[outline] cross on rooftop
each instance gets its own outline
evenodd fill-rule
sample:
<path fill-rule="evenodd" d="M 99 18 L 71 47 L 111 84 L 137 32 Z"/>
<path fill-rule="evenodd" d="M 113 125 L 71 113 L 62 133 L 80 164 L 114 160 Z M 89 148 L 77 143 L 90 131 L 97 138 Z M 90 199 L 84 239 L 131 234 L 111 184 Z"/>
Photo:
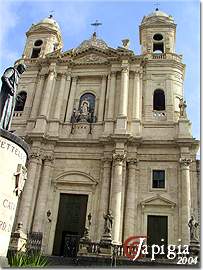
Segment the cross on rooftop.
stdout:
<path fill-rule="evenodd" d="M 157 0 L 155 4 L 154 4 L 156 7 L 156 9 L 154 10 L 158 11 L 159 10 L 158 6 L 160 6 L 160 4 Z"/>
<path fill-rule="evenodd" d="M 48 12 L 50 13 L 49 18 L 52 18 L 53 17 L 53 13 L 56 13 L 54 12 L 56 11 L 52 10 Z"/>
<path fill-rule="evenodd" d="M 90 24 L 95 27 L 94 31 L 96 34 L 97 28 L 101 25 L 103 24 L 101 23 L 97 20 L 93 23 Z"/>

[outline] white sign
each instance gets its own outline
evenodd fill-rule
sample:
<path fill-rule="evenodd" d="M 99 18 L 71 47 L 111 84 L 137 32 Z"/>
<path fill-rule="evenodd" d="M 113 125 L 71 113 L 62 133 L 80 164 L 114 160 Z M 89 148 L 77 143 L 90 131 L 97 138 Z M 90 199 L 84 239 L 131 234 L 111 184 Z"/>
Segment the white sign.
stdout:
<path fill-rule="evenodd" d="M 24 150 L 14 143 L 4 138 L 0 137 L 0 198 L 0 256 L 6 256 L 9 244 L 10 238 L 15 216 L 18 199 L 21 191 L 23 187 L 24 182 L 22 179 L 26 173 L 24 174 L 21 172 L 25 172 L 25 165 L 27 156 Z"/>

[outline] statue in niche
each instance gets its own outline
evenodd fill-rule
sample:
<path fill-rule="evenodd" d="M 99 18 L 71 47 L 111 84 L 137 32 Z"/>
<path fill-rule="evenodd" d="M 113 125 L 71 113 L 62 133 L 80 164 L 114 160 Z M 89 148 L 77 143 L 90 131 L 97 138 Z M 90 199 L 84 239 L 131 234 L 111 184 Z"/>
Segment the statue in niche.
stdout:
<path fill-rule="evenodd" d="M 7 130 L 9 130 L 10 129 L 13 113 L 15 107 L 16 95 L 16 91 L 18 84 L 20 76 L 26 69 L 26 65 L 21 63 L 16 66 L 18 67 L 10 67 L 5 70 L 3 76 L 1 77 L 2 83 L 2 85 L 0 93 L 0 128 Z"/>
<path fill-rule="evenodd" d="M 88 100 L 86 96 L 83 101 L 82 101 L 79 109 L 78 122 L 88 122 L 90 114 L 90 105 Z"/>
<path fill-rule="evenodd" d="M 188 225 L 190 229 L 190 241 L 198 241 L 198 234 L 197 229 L 199 225 L 197 221 L 195 219 L 193 215 L 192 214 L 190 221 L 189 219 Z"/>

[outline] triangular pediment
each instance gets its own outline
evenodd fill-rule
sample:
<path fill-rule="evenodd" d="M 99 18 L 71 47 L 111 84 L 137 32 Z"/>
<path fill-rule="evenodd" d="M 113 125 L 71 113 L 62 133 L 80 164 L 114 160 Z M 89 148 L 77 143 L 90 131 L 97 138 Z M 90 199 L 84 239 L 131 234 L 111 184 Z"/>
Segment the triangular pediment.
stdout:
<path fill-rule="evenodd" d="M 107 64 L 112 59 L 118 59 L 119 56 L 117 52 L 107 49 L 106 50 L 98 48 L 92 47 L 82 50 L 73 49 L 70 51 L 64 52 L 62 56 L 62 57 L 64 60 L 66 59 L 70 60 L 75 64 L 81 65 L 86 64 Z"/>
<path fill-rule="evenodd" d="M 81 55 L 75 58 L 74 61 L 75 64 L 86 64 L 103 63 L 108 63 L 108 58 L 103 55 L 95 53 L 91 52 L 93 53 L 89 53 L 81 56 Z"/>
<path fill-rule="evenodd" d="M 141 204 L 143 207 L 152 206 L 163 206 L 172 208 L 175 207 L 176 203 L 158 194 L 156 196 L 149 198 L 141 202 Z"/>

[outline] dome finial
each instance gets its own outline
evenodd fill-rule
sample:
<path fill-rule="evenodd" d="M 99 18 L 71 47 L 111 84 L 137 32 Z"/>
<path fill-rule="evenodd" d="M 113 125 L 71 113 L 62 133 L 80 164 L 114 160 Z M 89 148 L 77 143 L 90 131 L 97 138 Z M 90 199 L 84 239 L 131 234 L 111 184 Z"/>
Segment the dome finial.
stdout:
<path fill-rule="evenodd" d="M 54 10 L 52 10 L 48 12 L 50 13 L 50 14 L 48 18 L 52 19 L 53 17 Z"/>
<path fill-rule="evenodd" d="M 154 4 L 156 7 L 155 11 L 159 11 L 159 8 L 158 7 L 160 4 L 157 0 L 155 4 Z"/>

